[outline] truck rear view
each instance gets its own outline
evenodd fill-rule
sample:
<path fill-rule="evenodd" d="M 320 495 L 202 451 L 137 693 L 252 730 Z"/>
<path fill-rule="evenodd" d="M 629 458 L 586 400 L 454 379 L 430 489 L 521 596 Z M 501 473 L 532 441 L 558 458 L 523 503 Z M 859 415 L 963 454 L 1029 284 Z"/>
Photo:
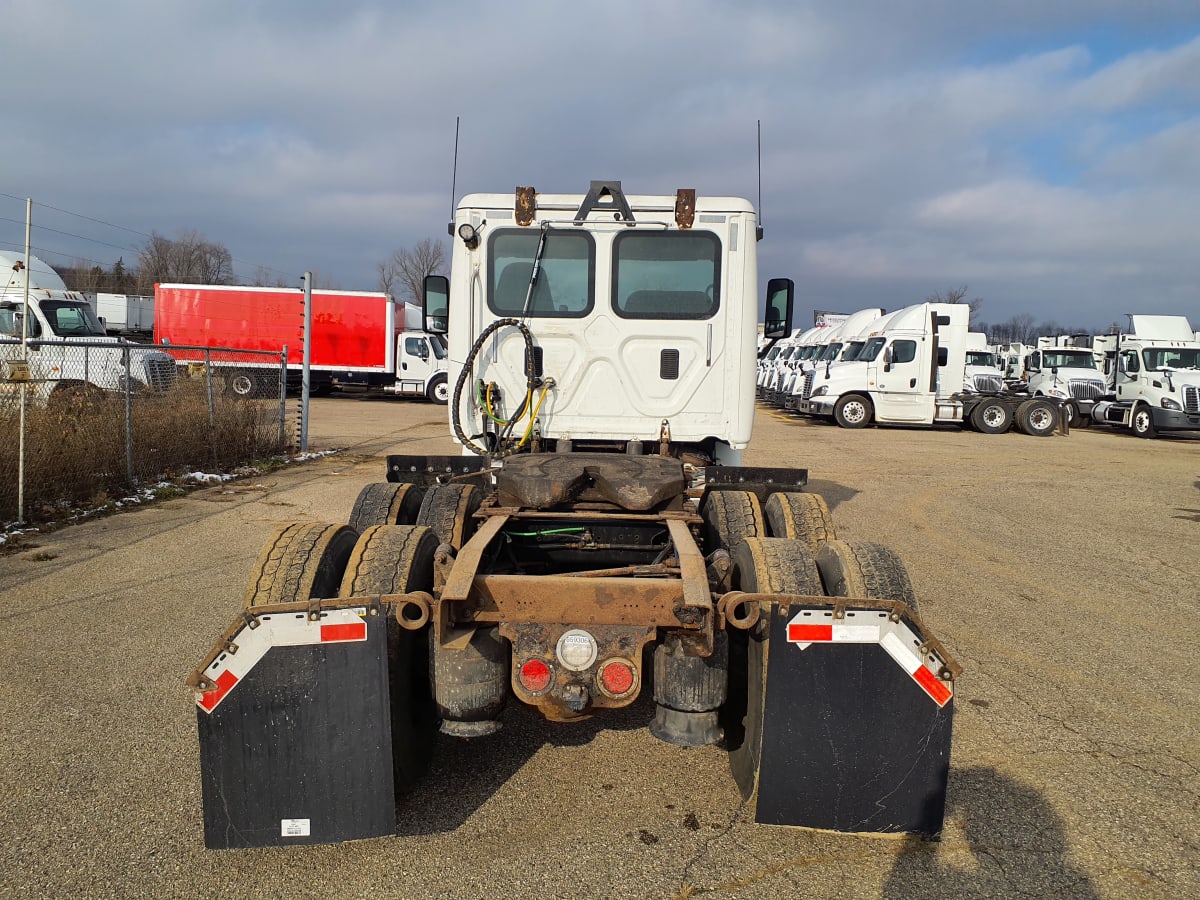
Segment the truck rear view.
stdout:
<path fill-rule="evenodd" d="M 455 216 L 452 277 L 427 280 L 426 327 L 447 331 L 453 370 L 448 419 L 463 456 L 387 458 L 387 480 L 364 487 L 345 522 L 293 522 L 280 528 L 254 566 L 241 613 L 194 673 L 205 804 L 205 836 L 210 847 L 330 842 L 393 833 L 396 799 L 417 780 L 435 745 L 434 732 L 487 743 L 511 701 L 537 708 L 550 723 L 603 714 L 650 693 L 649 732 L 684 747 L 724 742 L 735 778 L 760 822 L 856 831 L 939 833 L 944 809 L 956 664 L 916 615 L 916 598 L 901 561 L 884 544 L 840 540 L 823 498 L 805 491 L 806 469 L 741 466 L 753 419 L 757 320 L 756 221 L 750 203 L 680 191 L 673 196 L 626 196 L 618 182 L 594 182 L 587 195 L 541 195 L 530 189 L 464 198 Z M 788 333 L 793 285 L 779 278 L 768 283 L 764 332 L 775 339 Z"/>

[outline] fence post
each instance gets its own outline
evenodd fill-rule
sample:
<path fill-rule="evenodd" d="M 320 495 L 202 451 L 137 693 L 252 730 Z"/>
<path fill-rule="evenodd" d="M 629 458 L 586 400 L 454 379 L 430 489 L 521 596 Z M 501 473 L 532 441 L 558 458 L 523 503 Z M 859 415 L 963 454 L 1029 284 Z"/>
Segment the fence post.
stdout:
<path fill-rule="evenodd" d="M 280 370 L 279 393 L 279 438 L 278 445 L 281 450 L 285 449 L 286 431 L 286 394 L 287 378 L 288 348 L 286 344 L 282 347 Z"/>
<path fill-rule="evenodd" d="M 210 422 L 210 440 L 214 470 L 219 468 L 217 448 L 216 421 L 212 382 L 211 352 L 208 348 L 204 350 L 205 365 L 205 376 L 207 399 Z"/>
<path fill-rule="evenodd" d="M 124 373 L 124 391 L 125 409 L 127 478 L 131 489 L 135 484 L 133 465 L 133 432 L 132 409 L 131 372 L 131 353 L 129 347 L 125 346 L 122 350 Z"/>

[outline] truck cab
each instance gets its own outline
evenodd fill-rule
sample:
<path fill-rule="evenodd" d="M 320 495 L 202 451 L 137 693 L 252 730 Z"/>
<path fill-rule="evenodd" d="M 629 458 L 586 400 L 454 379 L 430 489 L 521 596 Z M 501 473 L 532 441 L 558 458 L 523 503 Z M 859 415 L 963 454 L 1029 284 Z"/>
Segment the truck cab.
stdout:
<path fill-rule="evenodd" d="M 964 375 L 963 390 L 969 392 L 998 392 L 1004 389 L 1005 385 L 1003 372 L 998 368 L 996 356 L 986 342 L 986 335 L 980 332 L 969 332 Z"/>
<path fill-rule="evenodd" d="M 1131 319 L 1133 328 L 1131 334 L 1121 335 L 1116 343 L 1114 372 L 1109 382 L 1110 393 L 1092 409 L 1093 418 L 1099 423 L 1126 427 L 1140 437 L 1154 437 L 1161 431 L 1185 431 L 1200 430 L 1200 346 L 1186 317 L 1133 315 Z"/>
<path fill-rule="evenodd" d="M 1094 404 L 1105 392 L 1104 380 L 1096 365 L 1095 356 L 1090 348 L 1060 345 L 1040 346 L 1025 358 L 1025 378 L 1028 390 L 1033 396 L 1045 396 L 1065 401 L 1070 417 L 1070 425 L 1075 428 L 1089 423 Z"/>
<path fill-rule="evenodd" d="M 898 311 L 889 317 L 886 327 L 869 337 L 855 363 L 829 369 L 828 378 L 815 380 L 811 397 L 799 405 L 802 412 L 833 418 L 846 427 L 858 427 L 873 422 L 930 424 L 948 414 L 953 422 L 957 419 L 938 402 L 961 390 L 965 369 L 968 308 L 961 304 L 921 303 Z"/>
<path fill-rule="evenodd" d="M 617 183 L 594 183 L 588 196 L 532 193 L 468 195 L 458 204 L 448 293 L 451 427 L 460 444 L 501 443 L 516 436 L 503 423 L 526 412 L 532 420 L 518 439 L 561 448 L 670 446 L 684 447 L 710 461 L 736 465 L 750 437 L 754 410 L 757 315 L 756 221 L 753 207 L 743 199 L 681 195 L 677 198 L 625 196 Z M 464 366 L 475 370 L 478 383 L 466 386 L 458 376 Z M 497 326 L 482 349 L 472 350 L 480 334 Z M 517 322 L 521 327 L 500 331 L 500 322 Z"/>
<path fill-rule="evenodd" d="M 60 277 L 43 261 L 31 259 L 32 275 L 26 292 L 24 260 L 0 253 L 0 271 L 11 270 L 12 274 L 0 291 L 0 359 L 13 363 L 19 360 L 27 362 L 31 394 L 37 402 L 48 402 L 58 391 L 64 394 L 85 391 L 124 391 L 127 379 L 131 390 L 166 389 L 175 381 L 175 362 L 163 352 L 139 347 L 131 350 L 125 341 L 109 336 L 84 294 L 67 290 Z M 9 391 L 14 383 L 4 385 Z"/>

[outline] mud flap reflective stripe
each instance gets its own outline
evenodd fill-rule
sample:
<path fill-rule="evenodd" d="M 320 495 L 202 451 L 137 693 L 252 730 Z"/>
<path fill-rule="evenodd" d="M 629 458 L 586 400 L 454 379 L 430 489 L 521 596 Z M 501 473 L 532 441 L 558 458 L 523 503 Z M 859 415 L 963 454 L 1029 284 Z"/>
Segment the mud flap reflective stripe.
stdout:
<path fill-rule="evenodd" d="M 310 622 L 305 613 L 278 613 L 259 616 L 257 628 L 244 627 L 231 638 L 236 651 L 221 654 L 203 671 L 218 689 L 196 694 L 206 846 L 211 849 L 337 842 L 393 834 L 395 821 L 386 616 L 364 616 L 361 610 L 323 610 L 319 620 Z"/>
<path fill-rule="evenodd" d="M 954 692 L 938 675 L 940 661 L 931 653 L 922 658 L 920 634 L 907 621 L 892 622 L 885 611 L 856 610 L 849 622 L 833 620 L 832 609 L 812 609 L 783 613 L 773 604 L 768 629 L 763 727 L 755 813 L 756 822 L 855 832 L 907 832 L 933 837 L 942 830 L 950 752 Z"/>

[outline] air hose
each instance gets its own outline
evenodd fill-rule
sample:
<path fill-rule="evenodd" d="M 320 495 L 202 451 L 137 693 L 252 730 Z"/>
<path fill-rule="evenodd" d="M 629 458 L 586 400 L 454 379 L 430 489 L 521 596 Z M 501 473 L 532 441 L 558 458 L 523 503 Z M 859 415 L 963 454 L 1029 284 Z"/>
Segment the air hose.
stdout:
<path fill-rule="evenodd" d="M 534 371 L 535 361 L 534 346 L 531 331 L 519 318 L 502 318 L 493 322 L 484 329 L 476 339 L 465 359 L 454 388 L 451 421 L 454 432 L 459 441 L 474 454 L 485 457 L 489 460 L 503 458 L 516 452 L 527 443 L 531 435 L 536 415 L 551 383 L 544 386 L 536 407 L 531 409 L 534 390 L 543 384 Z M 478 445 L 463 429 L 461 421 L 461 402 L 463 390 L 472 376 L 474 362 L 488 338 L 504 327 L 515 327 L 521 332 L 525 345 L 525 373 L 527 381 L 527 391 L 521 405 L 509 419 L 503 420 L 493 414 L 490 401 L 490 387 L 486 395 L 481 387 L 476 390 L 477 397 L 482 396 L 484 413 L 503 429 L 498 435 L 497 446 L 493 449 Z M 511 432 L 513 427 L 528 410 L 531 420 L 520 442 L 505 445 L 505 440 Z"/>

